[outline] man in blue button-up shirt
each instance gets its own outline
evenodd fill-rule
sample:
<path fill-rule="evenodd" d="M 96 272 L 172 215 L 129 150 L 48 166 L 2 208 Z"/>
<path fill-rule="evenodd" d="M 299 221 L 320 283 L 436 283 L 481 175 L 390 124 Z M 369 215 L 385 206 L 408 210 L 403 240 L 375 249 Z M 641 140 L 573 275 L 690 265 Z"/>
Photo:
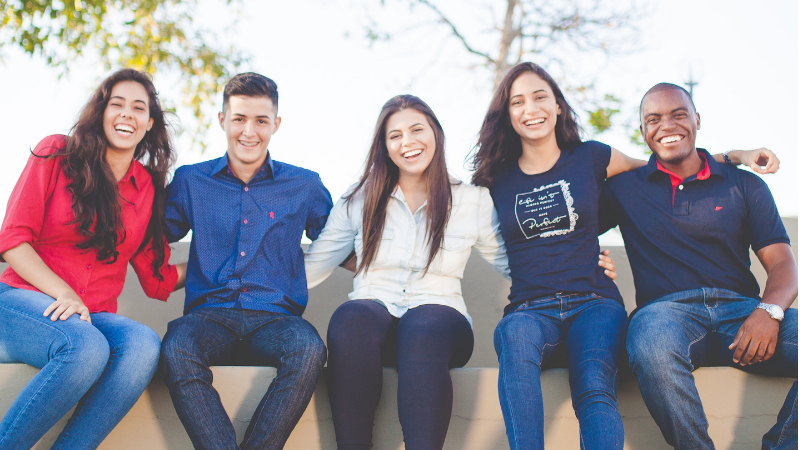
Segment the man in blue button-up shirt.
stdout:
<path fill-rule="evenodd" d="M 212 384 L 211 365 L 268 365 L 277 367 L 278 373 L 255 412 L 240 448 L 281 449 L 309 402 L 327 352 L 316 330 L 301 317 L 309 298 L 300 241 L 304 230 L 310 239 L 317 239 L 332 206 L 331 196 L 316 173 L 272 160 L 267 148 L 270 139 L 280 126 L 281 118 L 277 116 L 278 94 L 275 82 L 255 73 L 238 74 L 226 84 L 219 121 L 229 141 L 225 157 L 177 169 L 170 187 L 166 215 L 169 241 L 177 241 L 193 230 L 187 274 L 184 316 L 171 322 L 161 348 L 165 379 L 177 412 L 196 449 L 237 449 L 235 432 Z"/>

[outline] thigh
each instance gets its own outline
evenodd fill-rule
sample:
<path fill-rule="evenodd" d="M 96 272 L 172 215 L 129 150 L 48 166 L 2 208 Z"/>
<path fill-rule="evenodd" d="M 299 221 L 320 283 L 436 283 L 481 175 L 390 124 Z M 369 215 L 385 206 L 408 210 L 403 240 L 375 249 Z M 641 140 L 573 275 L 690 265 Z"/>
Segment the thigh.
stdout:
<path fill-rule="evenodd" d="M 89 322 L 81 320 L 75 313 L 66 320 L 53 321 L 42 314 L 55 299 L 40 292 L 10 287 L 0 282 L 0 311 L 3 316 L 3 323 L 0 327 L 0 363 L 22 362 L 41 369 L 65 343 L 75 343 L 82 347 L 94 346 L 108 354 L 108 347 L 99 331 Z"/>
<path fill-rule="evenodd" d="M 161 341 L 156 332 L 149 327 L 125 316 L 107 312 L 91 313 L 92 323 L 108 340 L 112 355 L 123 353 L 132 356 L 140 355 L 149 359 L 155 355 L 156 361 L 160 350 Z"/>
<path fill-rule="evenodd" d="M 531 361 L 540 366 L 554 354 L 558 345 L 562 343 L 564 335 L 560 321 L 547 312 L 558 314 L 554 311 L 525 310 L 517 310 L 506 315 L 497 325 L 494 335 L 494 343 L 495 349 L 500 359 L 511 363 L 527 361 Z"/>
<path fill-rule="evenodd" d="M 587 361 L 599 362 L 605 366 L 614 373 L 619 365 L 619 360 L 622 353 L 627 315 L 623 306 L 617 300 L 601 298 L 590 302 L 568 323 L 566 345 L 571 373 L 573 368 L 579 368 Z"/>
<path fill-rule="evenodd" d="M 289 315 L 257 312 L 263 323 L 248 335 L 245 342 L 247 353 L 248 364 L 252 364 L 279 367 L 282 357 L 293 354 L 305 354 L 314 355 L 325 352 L 325 346 L 316 329 L 302 317 Z M 249 314 L 255 311 L 248 311 Z"/>
<path fill-rule="evenodd" d="M 626 345 L 632 367 L 638 359 L 647 359 L 652 363 L 659 361 L 665 364 L 670 363 L 675 355 L 690 363 L 693 369 L 705 364 L 710 354 L 711 318 L 701 299 L 697 302 L 658 301 L 645 306 L 633 315 L 628 325 Z"/>
<path fill-rule="evenodd" d="M 466 364 L 471 356 L 474 344 L 474 340 L 471 326 L 464 316 L 452 307 L 441 305 L 422 305 L 411 309 L 398 320 L 395 335 L 395 351 L 397 363 L 399 369 L 403 361 L 429 359 L 435 359 L 446 364 L 448 368 L 461 367 Z"/>
<path fill-rule="evenodd" d="M 231 311 L 221 308 L 202 308 L 191 311 L 186 315 L 170 322 L 162 343 L 162 356 L 168 361 L 173 358 L 186 358 L 197 359 L 207 366 L 216 365 L 232 365 L 239 359 L 243 346 L 236 329 L 229 316 Z"/>

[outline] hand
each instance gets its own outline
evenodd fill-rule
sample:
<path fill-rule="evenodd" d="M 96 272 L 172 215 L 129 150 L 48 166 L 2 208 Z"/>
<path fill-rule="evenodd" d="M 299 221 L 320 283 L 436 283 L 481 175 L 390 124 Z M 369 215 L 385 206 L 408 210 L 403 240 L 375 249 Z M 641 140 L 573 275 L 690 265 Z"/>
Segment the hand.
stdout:
<path fill-rule="evenodd" d="M 768 149 L 762 147 L 754 150 L 742 151 L 739 158 L 740 159 L 740 163 L 747 166 L 757 173 L 762 174 L 770 174 L 775 173 L 779 170 L 780 161 L 775 153 Z"/>
<path fill-rule="evenodd" d="M 615 280 L 617 278 L 617 274 L 615 271 L 615 265 L 613 259 L 609 256 L 610 252 L 609 250 L 603 250 L 599 256 L 599 261 L 598 265 L 606 269 L 604 272 L 611 280 Z"/>
<path fill-rule="evenodd" d="M 735 352 L 733 356 L 733 361 L 743 366 L 765 361 L 772 357 L 776 348 L 779 326 L 779 322 L 771 318 L 765 310 L 760 309 L 756 309 L 743 323 L 729 348 L 731 350 L 736 348 Z"/>
<path fill-rule="evenodd" d="M 62 321 L 67 319 L 73 314 L 77 313 L 80 315 L 80 319 L 91 323 L 91 317 L 88 309 L 77 295 L 73 292 L 68 292 L 58 296 L 54 302 L 48 306 L 43 315 L 46 316 L 52 314 L 50 318 L 53 322 L 60 318 Z"/>

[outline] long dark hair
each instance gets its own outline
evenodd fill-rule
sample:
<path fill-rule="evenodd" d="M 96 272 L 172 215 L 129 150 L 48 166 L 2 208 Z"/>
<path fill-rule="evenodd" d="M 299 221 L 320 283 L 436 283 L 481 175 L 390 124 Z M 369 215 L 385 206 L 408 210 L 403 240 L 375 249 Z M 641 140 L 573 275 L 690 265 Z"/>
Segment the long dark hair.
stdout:
<path fill-rule="evenodd" d="M 569 105 L 559 87 L 550 75 L 542 67 L 530 62 L 524 62 L 512 67 L 503 78 L 492 99 L 479 134 L 478 142 L 468 158 L 472 158 L 471 167 L 475 172 L 472 179 L 473 184 L 488 187 L 492 186 L 498 169 L 505 164 L 518 160 L 522 153 L 521 139 L 511 125 L 509 113 L 509 103 L 511 86 L 518 77 L 527 72 L 533 73 L 550 85 L 562 113 L 557 118 L 555 129 L 557 144 L 561 150 L 571 149 L 578 145 L 581 141 L 577 115 Z"/>
<path fill-rule="evenodd" d="M 68 187 L 73 197 L 72 210 L 75 223 L 79 225 L 79 233 L 88 239 L 77 246 L 81 249 L 96 249 L 99 260 L 111 264 L 117 261 L 119 253 L 115 247 L 125 239 L 126 234 L 121 218 L 120 197 L 116 179 L 106 159 L 106 153 L 109 142 L 103 129 L 103 118 L 113 87 L 118 83 L 128 81 L 136 82 L 143 86 L 149 97 L 149 114 L 154 123 L 134 150 L 134 159 L 140 161 L 150 174 L 154 188 L 153 210 L 144 239 L 138 250 L 142 250 L 151 242 L 155 255 L 152 266 L 154 276 L 163 281 L 160 269 L 165 260 L 165 216 L 167 175 L 175 160 L 175 156 L 168 131 L 170 127 L 160 104 L 156 90 L 149 75 L 132 69 L 121 69 L 105 79 L 91 96 L 66 140 L 65 148 L 50 157 L 63 157 L 61 163 L 63 172 L 70 181 Z"/>
<path fill-rule="evenodd" d="M 434 133 L 436 146 L 433 157 L 427 169 L 427 222 L 426 239 L 429 246 L 429 253 L 424 272 L 427 271 L 443 242 L 446 226 L 450 216 L 452 193 L 444 155 L 445 141 L 443 129 L 430 107 L 418 97 L 411 95 L 398 95 L 386 102 L 382 108 L 376 124 L 374 135 L 365 166 L 365 170 L 357 186 L 346 198 L 348 202 L 363 190 L 364 202 L 362 220 L 363 244 L 362 257 L 357 269 L 356 274 L 369 268 L 377 253 L 382 237 L 389 198 L 396 188 L 399 178 L 399 169 L 389 156 L 386 141 L 386 128 L 389 118 L 395 113 L 405 109 L 413 109 L 425 115 Z"/>

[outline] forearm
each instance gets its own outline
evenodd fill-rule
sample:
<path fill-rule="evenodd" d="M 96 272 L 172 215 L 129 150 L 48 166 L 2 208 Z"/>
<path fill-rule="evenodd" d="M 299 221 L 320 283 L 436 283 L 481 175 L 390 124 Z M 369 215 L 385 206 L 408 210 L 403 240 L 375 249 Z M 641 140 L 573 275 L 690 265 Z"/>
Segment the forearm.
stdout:
<path fill-rule="evenodd" d="M 72 288 L 49 268 L 29 243 L 25 242 L 16 247 L 3 252 L 2 257 L 20 277 L 47 295 L 56 298 L 62 295 L 72 293 L 77 297 Z"/>
<path fill-rule="evenodd" d="M 187 268 L 188 262 L 184 262 L 175 265 L 176 270 L 178 275 L 178 278 L 175 287 L 173 288 L 173 292 L 179 290 L 185 287 L 186 277 Z"/>
<path fill-rule="evenodd" d="M 778 305 L 785 310 L 791 306 L 798 294 L 798 290 L 797 267 L 793 260 L 781 262 L 777 264 L 768 271 L 768 276 L 762 299 L 764 303 L 774 304 Z"/>

